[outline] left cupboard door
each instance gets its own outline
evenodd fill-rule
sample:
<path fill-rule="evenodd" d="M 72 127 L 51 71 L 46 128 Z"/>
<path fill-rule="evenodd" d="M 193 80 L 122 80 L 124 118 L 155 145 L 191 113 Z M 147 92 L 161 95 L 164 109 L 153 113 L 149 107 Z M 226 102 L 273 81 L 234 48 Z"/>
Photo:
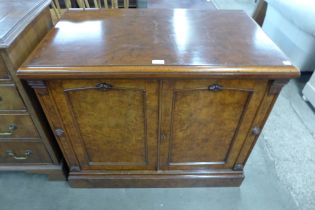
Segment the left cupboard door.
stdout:
<path fill-rule="evenodd" d="M 48 82 L 49 91 L 53 98 L 67 135 L 66 141 L 70 144 L 79 162 L 81 170 L 155 170 L 157 163 L 157 147 L 158 115 L 158 96 L 159 86 L 157 81 L 143 80 L 60 80 Z"/>

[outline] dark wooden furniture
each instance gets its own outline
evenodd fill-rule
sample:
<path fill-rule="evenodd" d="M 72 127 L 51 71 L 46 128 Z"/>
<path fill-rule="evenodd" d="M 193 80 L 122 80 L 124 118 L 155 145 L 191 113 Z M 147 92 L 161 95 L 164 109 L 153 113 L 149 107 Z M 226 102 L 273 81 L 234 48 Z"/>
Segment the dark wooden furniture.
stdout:
<path fill-rule="evenodd" d="M 289 78 L 297 77 L 299 72 L 255 23 L 245 13 L 236 11 L 172 10 L 136 9 L 138 10 L 82 11 L 73 11 L 65 14 L 63 18 L 50 32 L 18 71 L 18 76 L 26 80 L 35 91 L 58 141 L 70 169 L 69 183 L 74 187 L 176 187 L 199 186 L 239 186 L 244 178 L 243 168 L 268 115 L 282 87 Z"/>
<path fill-rule="evenodd" d="M 16 70 L 26 58 L 38 43 L 52 27 L 50 15 L 48 7 L 50 1 L 42 0 L 26 1 L 10 0 L 1 0 L 0 3 L 0 99 L 0 171 L 6 170 L 23 171 L 48 174 L 50 179 L 59 179 L 64 177 L 60 161 L 60 155 L 56 152 L 58 149 L 50 130 L 47 121 L 44 116 L 33 92 L 27 85 L 25 86 L 16 76 Z"/>

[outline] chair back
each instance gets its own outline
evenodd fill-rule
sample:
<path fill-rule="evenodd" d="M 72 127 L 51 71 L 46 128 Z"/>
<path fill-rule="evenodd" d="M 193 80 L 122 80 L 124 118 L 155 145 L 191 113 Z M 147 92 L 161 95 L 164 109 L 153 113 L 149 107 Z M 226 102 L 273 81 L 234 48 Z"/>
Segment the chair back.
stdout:
<path fill-rule="evenodd" d="M 67 10 L 71 8 L 84 8 L 82 9 L 89 8 L 107 8 L 105 9 L 114 8 L 119 8 L 119 4 L 118 0 L 52 0 L 51 5 L 52 8 L 55 14 L 57 19 L 59 19 L 65 10 Z M 129 8 L 129 0 L 123 0 L 123 8 Z"/>

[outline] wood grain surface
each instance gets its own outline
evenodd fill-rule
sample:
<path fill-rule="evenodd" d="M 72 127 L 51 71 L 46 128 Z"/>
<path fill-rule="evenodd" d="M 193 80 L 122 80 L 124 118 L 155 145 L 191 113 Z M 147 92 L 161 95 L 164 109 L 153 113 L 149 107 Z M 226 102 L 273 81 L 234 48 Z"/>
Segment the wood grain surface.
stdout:
<path fill-rule="evenodd" d="M 294 77 L 300 74 L 293 65 L 287 65 L 288 61 L 286 57 L 253 20 L 244 13 L 239 11 L 214 11 L 177 9 L 171 10 L 147 9 L 127 10 L 70 11 L 63 18 L 49 33 L 19 70 L 18 75 L 22 78 L 46 78 L 50 77 L 59 78 L 70 76 L 89 76 L 94 78 L 107 76 L 118 77 L 123 74 L 129 77 L 148 77 L 159 74 L 165 77 L 174 77 L 174 74 L 179 73 L 188 77 L 193 75 L 204 76 L 222 75 L 229 76 L 249 76 L 257 78 L 261 76 L 278 77 Z M 154 60 L 162 60 L 164 64 L 154 65 Z"/>

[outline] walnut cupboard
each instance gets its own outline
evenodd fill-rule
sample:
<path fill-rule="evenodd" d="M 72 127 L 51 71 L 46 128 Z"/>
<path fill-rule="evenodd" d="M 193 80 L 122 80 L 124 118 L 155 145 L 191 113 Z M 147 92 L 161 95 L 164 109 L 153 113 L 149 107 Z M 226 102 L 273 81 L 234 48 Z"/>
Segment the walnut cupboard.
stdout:
<path fill-rule="evenodd" d="M 299 71 L 293 66 L 287 64 L 287 59 L 255 23 L 242 12 L 188 10 L 182 9 L 172 10 L 139 9 L 135 10 L 103 11 L 69 11 L 58 24 L 53 28 L 18 71 L 18 76 L 27 82 L 35 91 L 70 169 L 69 182 L 72 187 L 175 187 L 198 186 L 239 186 L 244 178 L 243 168 L 250 153 L 282 86 L 290 79 L 299 75 Z M 87 34 L 81 30 L 89 27 L 93 34 Z"/>

